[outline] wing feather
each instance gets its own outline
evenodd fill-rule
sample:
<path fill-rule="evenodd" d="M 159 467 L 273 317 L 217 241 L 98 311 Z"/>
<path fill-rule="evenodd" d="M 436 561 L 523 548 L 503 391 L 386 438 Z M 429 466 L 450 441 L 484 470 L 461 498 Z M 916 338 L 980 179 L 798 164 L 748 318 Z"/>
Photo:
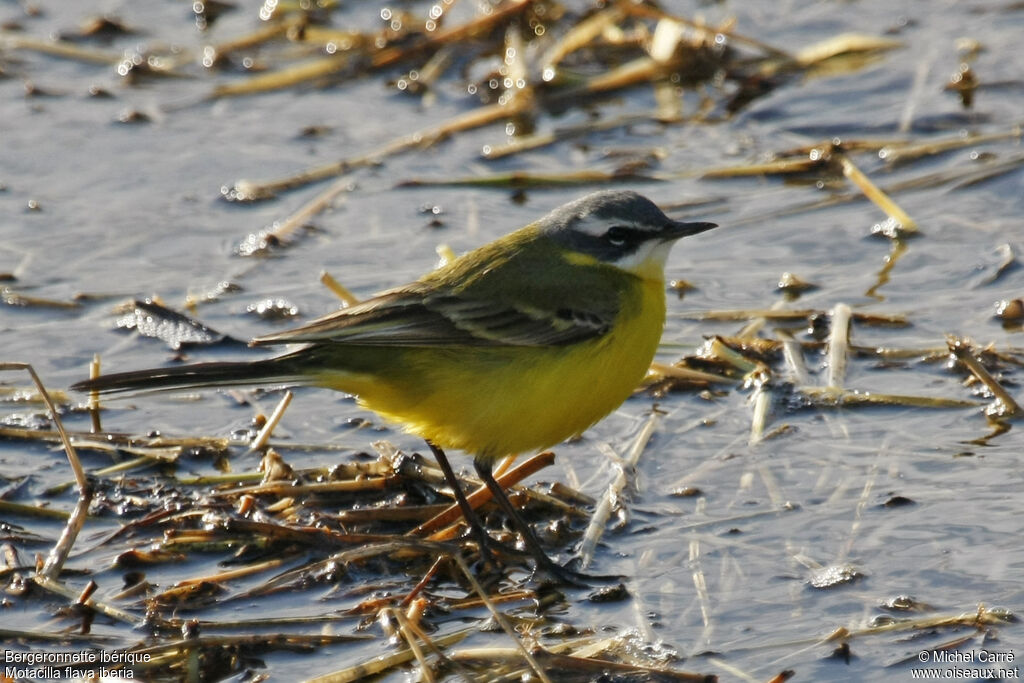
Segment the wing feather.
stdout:
<path fill-rule="evenodd" d="M 618 310 L 591 311 L 567 309 L 550 310 L 540 307 L 496 301 L 449 292 L 441 293 L 410 287 L 385 293 L 358 305 L 327 315 L 299 328 L 258 338 L 253 344 L 308 343 L 328 342 L 380 346 L 556 346 L 572 343 L 606 334 Z"/>
<path fill-rule="evenodd" d="M 362 303 L 319 318 L 302 327 L 255 339 L 254 344 L 307 343 L 332 343 L 377 346 L 434 347 L 461 346 L 558 346 L 600 337 L 608 333 L 624 305 L 634 276 L 598 263 L 586 263 L 566 258 L 562 250 L 529 226 L 482 247 L 408 285 L 382 293 Z M 556 271 L 561 275 L 555 280 L 550 275 Z"/>

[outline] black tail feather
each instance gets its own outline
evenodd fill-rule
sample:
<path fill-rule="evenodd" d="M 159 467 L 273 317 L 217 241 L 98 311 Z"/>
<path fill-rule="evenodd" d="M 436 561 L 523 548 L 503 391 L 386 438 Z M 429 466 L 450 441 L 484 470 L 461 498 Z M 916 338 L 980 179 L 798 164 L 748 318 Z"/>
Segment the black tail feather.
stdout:
<path fill-rule="evenodd" d="M 302 376 L 294 373 L 286 356 L 255 361 L 225 362 L 210 362 L 163 368 L 156 368 L 109 374 L 76 383 L 70 387 L 75 391 L 109 393 L 136 391 L 152 391 L 235 385 L 258 384 L 281 382 L 302 382 Z"/>

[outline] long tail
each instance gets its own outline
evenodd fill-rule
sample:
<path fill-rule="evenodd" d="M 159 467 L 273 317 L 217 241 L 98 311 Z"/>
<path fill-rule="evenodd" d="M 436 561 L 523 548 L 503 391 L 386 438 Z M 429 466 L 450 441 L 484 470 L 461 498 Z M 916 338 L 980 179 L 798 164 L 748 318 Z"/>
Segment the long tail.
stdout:
<path fill-rule="evenodd" d="M 311 379 L 310 375 L 298 371 L 291 355 L 254 361 L 224 362 L 210 362 L 163 368 L 156 368 L 103 375 L 96 378 L 78 382 L 70 387 L 75 391 L 108 393 L 134 391 L 150 391 L 236 385 L 245 385 L 275 383 L 308 383 Z"/>

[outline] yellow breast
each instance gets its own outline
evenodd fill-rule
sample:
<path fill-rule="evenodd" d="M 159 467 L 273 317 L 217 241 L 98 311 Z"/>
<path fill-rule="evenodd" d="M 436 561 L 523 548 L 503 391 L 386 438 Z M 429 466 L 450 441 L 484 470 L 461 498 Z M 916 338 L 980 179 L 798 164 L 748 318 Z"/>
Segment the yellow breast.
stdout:
<path fill-rule="evenodd" d="M 612 331 L 598 339 L 558 347 L 488 347 L 389 349 L 390 365 L 397 371 L 389 377 L 346 376 L 327 383 L 357 395 L 362 405 L 443 448 L 461 449 L 483 460 L 549 447 L 581 432 L 617 408 L 636 389 L 649 367 L 661 337 L 665 309 L 663 283 L 660 278 L 639 280 L 631 301 L 626 301 Z"/>

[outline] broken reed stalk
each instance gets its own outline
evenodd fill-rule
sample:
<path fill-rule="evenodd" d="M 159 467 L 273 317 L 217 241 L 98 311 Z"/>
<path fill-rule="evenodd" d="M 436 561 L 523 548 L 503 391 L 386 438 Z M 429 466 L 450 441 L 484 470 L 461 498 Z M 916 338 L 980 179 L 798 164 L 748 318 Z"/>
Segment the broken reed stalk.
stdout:
<path fill-rule="evenodd" d="M 623 8 L 619 5 L 612 6 L 598 11 L 574 25 L 555 43 L 545 52 L 539 61 L 543 66 L 545 77 L 554 75 L 553 70 L 565 57 L 574 52 L 587 46 L 602 34 L 605 30 L 621 21 L 624 15 Z"/>
<path fill-rule="evenodd" d="M 635 467 L 641 455 L 654 433 L 660 421 L 659 413 L 653 411 L 637 436 L 629 452 L 618 467 L 618 471 L 614 479 L 609 485 L 596 507 L 580 544 L 580 567 L 585 570 L 593 560 L 595 551 L 616 503 L 622 501 L 622 493 L 628 482 L 626 471 Z"/>
<path fill-rule="evenodd" d="M 432 668 L 429 666 L 425 656 L 417 641 L 417 637 L 409 626 L 409 621 L 397 610 L 391 607 L 386 607 L 381 611 L 385 616 L 394 620 L 398 625 L 398 633 L 407 645 L 419 667 L 419 678 L 427 683 L 435 683 L 435 679 Z"/>
<path fill-rule="evenodd" d="M 288 177 L 262 182 L 239 180 L 226 195 L 238 201 L 253 201 L 272 197 L 283 191 L 289 191 L 361 168 L 374 165 L 386 158 L 416 147 L 427 147 L 456 133 L 480 127 L 528 112 L 533 106 L 533 99 L 525 91 L 507 101 L 482 106 L 464 113 L 436 126 L 399 137 L 364 155 L 349 158 L 311 168 Z"/>
<path fill-rule="evenodd" d="M 849 349 L 850 328 L 852 312 L 848 305 L 840 303 L 833 308 L 830 332 L 826 347 L 826 352 L 828 371 L 826 386 L 830 389 L 841 390 L 845 380 Z"/>
<path fill-rule="evenodd" d="M 386 48 L 372 57 L 372 66 L 377 67 L 388 66 L 404 59 L 415 53 L 435 47 L 440 47 L 468 39 L 476 35 L 488 32 L 503 22 L 512 18 L 517 14 L 524 11 L 533 4 L 532 0 L 508 0 L 486 13 L 482 13 L 466 23 L 449 28 L 443 28 L 434 32 L 430 37 L 408 46 L 398 46 Z"/>
<path fill-rule="evenodd" d="M 365 680 L 396 668 L 405 664 L 415 658 L 409 647 L 394 653 L 377 656 L 365 662 L 334 672 L 306 680 L 308 683 L 352 683 Z M 479 630 L 475 627 L 460 630 L 445 636 L 434 638 L 433 642 L 439 647 L 448 647 L 456 644 Z"/>
<path fill-rule="evenodd" d="M 694 586 L 703 624 L 703 640 L 706 647 L 711 645 L 711 633 L 713 628 L 711 617 L 711 600 L 707 585 L 706 577 L 700 560 L 701 552 L 700 540 L 693 536 L 688 543 L 688 563 L 691 567 L 691 576 Z"/>
<path fill-rule="evenodd" d="M 245 36 L 211 46 L 207 49 L 210 53 L 208 58 L 212 61 L 224 58 L 238 51 L 258 47 L 268 42 L 287 35 L 290 32 L 298 29 L 307 21 L 304 16 L 297 14 L 293 17 L 285 17 L 281 21 L 267 22 L 265 26 Z"/>
<path fill-rule="evenodd" d="M 636 662 L 637 657 L 627 655 L 624 661 L 596 658 L 600 655 L 615 657 L 630 650 L 630 646 L 622 636 L 595 640 L 591 636 L 550 644 L 534 651 L 535 659 L 561 681 L 563 671 L 566 680 L 606 680 L 677 681 L 681 683 L 709 683 L 716 679 L 708 674 L 674 671 L 662 666 L 646 666 Z M 501 667 L 512 668 L 520 662 L 519 651 L 513 648 L 497 646 L 459 649 L 449 654 L 450 661 L 457 663 L 470 663 L 489 672 Z M 520 680 L 514 677 L 519 671 L 509 671 L 500 680 Z"/>
<path fill-rule="evenodd" d="M 81 604 L 109 618 L 129 625 L 135 628 L 141 627 L 146 620 L 155 627 L 170 628 L 174 624 L 154 615 L 149 615 L 145 620 L 141 617 L 116 607 L 97 601 L 94 597 L 90 597 Z M 66 598 L 73 603 L 79 599 L 81 592 L 70 588 L 59 580 L 45 576 L 41 573 L 37 573 L 33 578 L 34 583 L 44 589 Z"/>
<path fill-rule="evenodd" d="M 626 171 L 580 170 L 563 173 L 513 171 L 490 174 L 481 174 L 463 177 L 435 179 L 419 177 L 408 178 L 397 182 L 395 187 L 402 188 L 437 187 L 474 187 L 519 189 L 524 188 L 546 188 L 630 182 L 659 182 L 665 179 L 664 175 Z"/>
<path fill-rule="evenodd" d="M 91 429 L 92 433 L 98 433 L 102 432 L 102 428 L 99 401 L 99 392 L 94 390 L 90 392 L 87 407 L 90 415 Z M 101 363 L 99 353 L 94 355 L 89 367 L 89 379 L 94 380 L 98 378 L 101 372 Z"/>
<path fill-rule="evenodd" d="M 663 377 L 688 381 L 714 383 L 729 383 L 734 384 L 741 381 L 737 378 L 725 376 L 703 371 L 695 370 L 690 368 L 680 367 L 653 362 L 648 372 L 656 376 L 660 375 Z"/>
<path fill-rule="evenodd" d="M 753 397 L 753 407 L 751 423 L 751 432 L 748 442 L 748 446 L 754 446 L 764 439 L 769 412 L 774 400 L 772 389 L 769 381 L 772 373 L 767 367 L 763 373 L 765 380 L 757 382 Z M 768 318 L 758 317 L 748 322 L 736 336 L 741 340 L 756 340 L 758 332 L 766 326 Z M 781 300 L 772 306 L 772 310 L 782 310 L 785 306 L 785 301 Z"/>
<path fill-rule="evenodd" d="M 817 309 L 725 309 L 710 311 L 693 311 L 676 314 L 680 318 L 689 320 L 708 321 L 742 321 L 754 318 L 764 318 L 778 321 L 806 319 L 828 313 L 828 311 Z M 904 314 L 874 314 L 854 312 L 851 318 L 856 322 L 868 325 L 906 327 L 910 324 Z"/>
<path fill-rule="evenodd" d="M 282 566 L 287 560 L 283 558 L 277 558 L 248 565 L 234 569 L 222 571 L 214 574 L 184 579 L 175 582 L 175 587 L 181 587 L 192 586 L 207 583 L 212 583 L 216 584 L 233 579 L 246 577 Z"/>
<path fill-rule="evenodd" d="M 346 176 L 341 176 L 326 189 L 280 222 L 275 222 L 269 233 L 283 242 L 296 231 L 309 224 L 313 218 L 328 209 L 336 206 L 335 201 L 345 193 L 351 191 L 352 185 L 351 179 Z"/>
<path fill-rule="evenodd" d="M 784 360 L 786 365 L 789 369 L 794 385 L 799 387 L 809 385 L 811 380 L 805 361 L 801 344 L 795 340 L 791 334 L 784 330 L 775 330 L 776 336 L 781 340 Z"/>
<path fill-rule="evenodd" d="M 529 666 L 543 683 L 551 683 L 543 668 L 537 662 L 530 651 L 525 646 L 504 614 L 500 612 L 487 594 L 466 563 L 465 559 L 458 553 L 454 553 L 453 558 L 468 581 L 502 629 L 514 642 Z"/>
<path fill-rule="evenodd" d="M 249 454 L 261 451 L 265 449 L 273 431 L 279 423 L 293 398 L 293 394 L 291 390 L 287 390 L 275 408 L 273 412 L 254 439 L 247 452 Z"/>
<path fill-rule="evenodd" d="M 350 55 L 342 52 L 301 62 L 283 69 L 260 73 L 238 82 L 223 83 L 214 87 L 206 98 L 210 100 L 221 98 L 262 93 L 293 87 L 307 82 L 330 78 L 350 65 Z"/>
<path fill-rule="evenodd" d="M 135 436 L 112 432 L 94 434 L 90 432 L 71 431 L 66 433 L 72 442 L 78 449 L 87 448 L 105 452 L 122 451 L 144 454 L 151 453 L 154 458 L 169 458 L 173 456 L 172 450 L 187 448 L 202 448 L 219 453 L 224 452 L 232 445 L 242 445 L 248 442 L 234 441 L 221 437 L 199 437 Z M 63 443 L 60 434 L 54 434 L 53 430 L 2 426 L 0 432 L 1 437 L 57 443 Z M 283 450 L 289 448 L 308 449 L 312 447 L 283 443 L 278 446 Z M 331 445 L 317 445 L 317 448 L 332 449 Z M 145 446 L 134 446 L 142 442 Z"/>
<path fill-rule="evenodd" d="M 294 484 L 287 482 L 271 481 L 250 486 L 244 486 L 210 493 L 211 498 L 235 498 L 241 495 L 261 495 L 288 496 L 306 495 L 320 493 L 345 493 L 369 491 L 384 491 L 390 487 L 391 479 L 386 476 L 374 476 L 359 479 L 323 482 L 316 482 L 305 484 Z"/>
<path fill-rule="evenodd" d="M 669 13 L 662 9 L 652 5 L 646 4 L 623 3 L 624 8 L 631 16 L 670 20 L 700 31 L 711 31 L 725 35 L 735 42 L 748 45 L 777 59 L 787 61 L 795 61 L 795 58 L 786 52 L 752 37 L 734 31 L 730 25 L 722 25 L 712 28 L 702 21 L 694 21 L 678 15 Z"/>
<path fill-rule="evenodd" d="M 0 371 L 14 370 L 27 372 L 33 381 L 49 412 L 64 448 L 79 488 L 84 489 L 88 487 L 87 477 L 75 450 L 63 425 L 54 403 L 31 364 L 15 362 L 0 362 Z"/>
<path fill-rule="evenodd" d="M 510 470 L 518 456 L 516 453 L 512 455 L 509 455 L 500 460 L 494 468 L 492 474 L 496 477 L 498 477 Z"/>
<path fill-rule="evenodd" d="M 440 244 L 435 247 L 435 252 L 439 259 L 437 267 L 440 268 L 445 266 L 455 261 L 459 257 L 450 246 L 446 244 Z"/>
<path fill-rule="evenodd" d="M 411 553 L 449 556 L 455 554 L 458 550 L 450 544 L 434 542 L 421 539 L 411 539 L 400 536 L 381 536 L 363 535 L 363 540 L 353 537 L 353 542 L 361 542 L 360 546 L 336 552 L 328 556 L 300 567 L 287 570 L 269 579 L 260 585 L 237 594 L 233 599 L 248 599 L 259 596 L 277 593 L 299 584 L 318 572 L 324 571 L 329 567 L 342 566 L 397 552 L 405 556 Z"/>
<path fill-rule="evenodd" d="M 89 475 L 94 479 L 112 478 L 125 473 L 159 464 L 171 464 L 177 462 L 183 451 L 183 447 L 175 447 L 156 449 L 123 447 L 115 449 L 127 454 L 142 454 L 130 460 L 125 460 L 106 467 L 93 470 Z M 219 475 L 176 480 L 179 485 L 203 485 L 241 482 L 254 479 L 258 480 L 263 476 L 258 473 L 244 473 Z M 44 490 L 45 495 L 58 495 L 75 484 L 74 480 L 54 485 Z M 103 446 L 102 450 L 107 452 L 115 450 L 108 444 L 97 444 L 81 441 L 72 435 L 73 441 L 77 443 L 79 449 L 96 446 Z"/>
<path fill-rule="evenodd" d="M 747 672 L 734 665 L 723 660 L 719 657 L 711 656 L 705 659 L 709 665 L 716 667 L 729 674 L 733 680 L 741 680 L 750 683 L 757 683 L 761 679 L 756 678 Z M 784 672 L 766 681 L 769 683 L 783 683 L 790 678 L 792 672 L 787 676 Z M 718 679 L 716 677 L 710 680 Z"/>
<path fill-rule="evenodd" d="M 762 383 L 756 388 L 752 398 L 753 402 L 753 408 L 751 424 L 751 430 L 748 445 L 753 446 L 761 442 L 764 438 L 764 433 L 770 408 L 773 402 L 771 390 L 766 383 Z"/>
<path fill-rule="evenodd" d="M 538 471 L 551 465 L 554 461 L 554 454 L 548 450 L 534 456 L 496 478 L 499 485 L 506 490 Z M 453 503 L 439 514 L 408 532 L 407 536 L 423 536 L 434 533 L 459 519 L 461 515 L 458 505 Z M 470 506 L 475 510 L 492 499 L 489 489 L 481 483 L 479 487 L 466 496 Z M 428 536 L 432 540 L 438 540 L 432 536 Z"/>
<path fill-rule="evenodd" d="M 442 564 L 446 558 L 439 556 L 412 589 L 406 595 L 398 605 L 404 607 L 411 605 L 413 601 L 418 599 L 420 595 L 441 568 Z"/>
<path fill-rule="evenodd" d="M 402 626 L 422 642 L 441 659 L 445 658 L 444 652 L 440 649 L 420 626 L 423 614 L 423 609 L 428 606 L 429 602 L 422 598 L 409 605 L 407 611 L 403 613 L 400 609 L 396 608 L 393 610 L 396 618 Z"/>
<path fill-rule="evenodd" d="M 30 518 L 61 520 L 66 521 L 71 514 L 65 511 L 39 507 L 38 505 L 30 504 L 16 503 L 11 501 L 0 499 L 0 513 L 20 516 Z"/>
<path fill-rule="evenodd" d="M 923 142 L 911 141 L 894 141 L 877 150 L 878 157 L 890 166 L 896 165 L 928 156 L 932 156 L 949 151 L 983 144 L 1008 140 L 1020 140 L 1022 131 L 1021 125 L 1015 125 L 1008 130 L 985 134 L 973 133 L 966 135 L 960 135 Z"/>
<path fill-rule="evenodd" d="M 970 343 L 965 339 L 949 335 L 947 342 L 950 352 L 973 373 L 976 378 L 984 384 L 1003 407 L 1002 415 L 1009 417 L 1016 417 L 1021 415 L 1021 407 L 999 382 L 996 378 L 992 376 L 977 358 L 973 354 Z"/>
<path fill-rule="evenodd" d="M 55 583 L 86 519 L 89 506 L 94 494 L 94 489 L 85 472 L 63 425 L 56 407 L 42 382 L 32 366 L 27 363 L 5 362 L 0 364 L 0 371 L 15 370 L 27 372 L 32 379 L 49 412 L 54 425 L 59 435 L 79 489 L 79 497 L 74 510 L 70 516 L 60 537 L 48 556 L 43 566 L 34 577 L 38 582 Z"/>
<path fill-rule="evenodd" d="M 547 668 L 567 673 L 567 675 L 589 673 L 590 677 L 585 680 L 616 680 L 629 681 L 636 680 L 659 681 L 673 681 L 681 683 L 708 683 L 716 679 L 705 674 L 688 672 L 678 672 L 659 667 L 650 667 L 631 662 L 618 662 L 571 655 L 558 654 L 545 649 L 536 653 L 536 659 Z"/>
<path fill-rule="evenodd" d="M 329 273 L 325 270 L 320 272 L 320 282 L 329 290 L 342 301 L 345 307 L 353 306 L 359 303 L 359 299 L 347 288 L 338 281 Z"/>
<path fill-rule="evenodd" d="M 485 145 L 481 150 L 481 157 L 488 161 L 498 159 L 528 151 L 535 150 L 574 138 L 580 137 L 600 132 L 607 132 L 620 128 L 625 128 L 640 123 L 646 123 L 657 120 L 654 114 L 622 115 L 609 120 L 589 121 L 583 124 L 567 126 L 521 136 L 500 144 Z"/>
<path fill-rule="evenodd" d="M 0 37 L 0 47 L 9 50 L 29 50 L 52 56 L 69 59 L 81 62 L 103 65 L 116 65 L 124 59 L 123 54 L 112 51 L 104 51 L 80 46 L 65 40 L 47 40 L 21 35 L 16 35 L 6 32 Z"/>
<path fill-rule="evenodd" d="M 830 37 L 801 49 L 795 56 L 796 63 L 803 68 L 815 66 L 834 58 L 847 55 L 874 53 L 896 49 L 904 46 L 905 42 L 889 37 L 882 37 L 849 32 Z"/>
<path fill-rule="evenodd" d="M 858 499 L 854 512 L 854 517 L 851 527 L 849 536 L 844 543 L 833 564 L 846 563 L 857 535 L 863 522 L 864 512 L 870 500 L 871 493 L 878 477 L 880 461 L 888 455 L 888 444 L 886 439 L 879 449 L 868 470 L 862 491 Z"/>
<path fill-rule="evenodd" d="M 956 615 L 933 615 L 905 621 L 896 621 L 879 625 L 856 629 L 839 628 L 820 642 L 832 642 L 871 635 L 909 631 L 920 631 L 945 627 L 964 626 L 975 627 L 1004 625 L 1009 621 L 1016 621 L 1015 617 L 1003 610 L 989 608 L 980 603 L 974 612 L 966 612 Z"/>
<path fill-rule="evenodd" d="M 877 293 L 879 289 L 885 285 L 890 281 L 891 275 L 895 267 L 907 250 L 908 246 L 906 241 L 897 235 L 888 235 L 889 229 L 886 225 L 879 231 L 887 236 L 892 237 L 891 242 L 890 252 L 885 258 L 882 266 L 877 274 L 875 283 L 869 289 L 865 291 L 865 296 L 874 298 L 880 301 L 885 299 Z"/>
<path fill-rule="evenodd" d="M 455 133 L 479 127 L 533 111 L 536 104 L 532 89 L 528 85 L 516 91 L 508 91 L 504 100 L 469 111 L 437 126 L 394 139 L 372 152 L 306 170 L 290 177 L 262 183 L 240 180 L 226 194 L 229 198 L 244 201 L 257 200 L 353 170 L 375 164 L 387 157 L 414 147 L 430 145 Z M 462 35 L 471 35 L 521 11 L 532 3 L 525 0 L 516 0 L 504 4 L 497 10 L 469 24 L 448 31 L 442 30 L 429 38 L 409 46 L 386 47 L 371 57 L 372 67 L 378 67 L 393 63 L 435 45 L 439 46 Z M 599 77 L 595 77 L 579 88 L 568 88 L 549 96 L 549 100 L 571 100 L 582 92 L 593 94 L 647 82 L 664 76 L 670 65 L 646 55 Z M 302 67 L 314 78 L 336 71 L 347 61 L 343 57 L 333 56 Z M 708 28 L 662 15 L 658 25 L 667 22 L 689 24 L 693 30 L 710 34 Z M 580 34 L 587 40 L 592 39 L 593 30 L 587 29 Z M 576 45 L 579 39 L 572 37 L 570 45 L 559 48 L 559 52 Z M 234 86 L 223 86 L 217 94 L 225 94 Z M 271 76 L 256 76 L 277 83 Z M 526 50 L 519 49 L 511 54 L 522 55 Z M 508 33 L 516 40 L 521 40 L 516 33 Z M 518 62 L 507 65 L 516 68 Z M 552 56 L 561 58 L 557 52 Z"/>
<path fill-rule="evenodd" d="M 838 406 L 847 407 L 874 406 L 897 406 L 942 409 L 955 408 L 975 408 L 982 404 L 976 401 L 961 399 L 908 395 L 889 394 L 838 389 L 831 387 L 806 386 L 799 389 L 814 405 L 832 407 Z"/>

